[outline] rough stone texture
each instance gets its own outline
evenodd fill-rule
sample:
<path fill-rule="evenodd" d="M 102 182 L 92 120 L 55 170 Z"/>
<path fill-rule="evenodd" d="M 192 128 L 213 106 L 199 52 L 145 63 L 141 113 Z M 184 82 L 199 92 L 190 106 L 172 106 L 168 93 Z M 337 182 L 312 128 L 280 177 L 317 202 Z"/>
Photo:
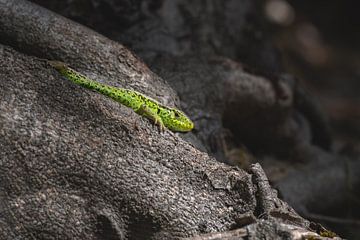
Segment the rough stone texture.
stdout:
<path fill-rule="evenodd" d="M 243 133 L 248 142 L 258 133 L 262 136 L 273 135 L 269 149 L 289 139 L 295 139 L 290 146 L 298 146 L 301 141 L 302 125 L 293 120 L 293 86 L 290 82 L 274 81 L 245 72 L 241 65 L 227 58 L 214 58 L 210 61 L 197 58 L 173 58 L 173 64 L 168 65 L 148 54 L 143 55 L 159 74 L 167 78 L 168 83 L 154 73 L 125 47 L 93 31 L 31 3 L 21 0 L 0 0 L 0 77 L 2 84 L 0 93 L 0 238 L 81 239 L 168 239 L 192 236 L 203 233 L 225 231 L 260 222 L 259 227 L 248 227 L 254 239 L 262 237 L 255 232 L 283 237 L 276 229 L 286 222 L 298 225 L 303 229 L 309 229 L 309 222 L 299 216 L 285 203 L 278 199 L 276 192 L 272 189 L 260 165 L 256 164 L 249 167 L 249 172 L 220 163 L 207 154 L 212 150 L 207 140 L 213 132 L 221 132 L 223 120 L 236 134 Z M 133 88 L 155 98 L 168 105 L 181 106 L 173 88 L 178 91 L 182 100 L 181 105 L 194 119 L 197 126 L 196 132 L 183 135 L 166 132 L 160 134 L 155 126 L 130 110 L 98 94 L 75 85 L 63 78 L 47 64 L 44 58 L 64 61 L 90 77 L 112 85 Z M 200 38 L 206 34 L 206 28 L 200 28 Z M 210 86 L 210 80 L 214 81 L 219 77 L 219 83 Z M 213 103 L 208 109 L 204 104 L 209 101 Z M 304 143 L 309 145 L 310 137 L 306 137 Z M 156 66 L 164 66 L 168 71 L 163 71 Z M 239 111 L 233 109 L 244 109 L 248 116 Z M 207 23 L 206 13 L 202 22 Z M 191 66 L 199 68 L 193 72 Z M 196 76 L 203 78 L 196 82 Z M 255 117 L 260 120 L 252 123 Z M 201 43 L 207 42 L 206 37 Z"/>
<path fill-rule="evenodd" d="M 119 236 L 124 234 L 129 238 L 171 235 L 172 237 L 185 236 L 200 232 L 228 230 L 235 222 L 236 216 L 254 210 L 256 204 L 251 176 L 243 171 L 223 165 L 208 157 L 206 153 L 200 152 L 171 132 L 160 134 L 152 124 L 129 110 L 102 96 L 77 86 L 62 78 L 52 69 L 40 60 L 20 54 L 8 47 L 1 46 L 1 78 L 3 82 L 0 95 L 1 99 L 1 187 L 3 208 L 2 227 L 8 228 L 1 234 L 24 234 L 31 228 L 35 236 L 47 238 L 47 234 L 65 238 L 69 236 L 90 239 L 94 239 L 97 228 L 101 224 L 115 232 Z M 134 125 L 136 118 L 138 122 L 137 131 Z M 140 233 L 136 228 L 147 229 Z"/>
<path fill-rule="evenodd" d="M 174 105 L 175 100 L 170 98 L 175 96 L 172 89 L 167 86 L 164 81 L 152 73 L 145 64 L 136 57 L 126 48 L 120 44 L 112 41 L 105 37 L 85 27 L 68 20 L 58 15 L 52 14 L 47 10 L 31 3 L 19 0 L 11 1 L 2 0 L 1 3 L 0 13 L 2 17 L 0 24 L 0 32 L 2 43 L 12 46 L 23 53 L 47 59 L 60 60 L 65 62 L 80 71 L 88 74 L 99 81 L 107 81 L 124 87 L 137 89 L 151 96 L 159 98 L 169 105 Z"/>

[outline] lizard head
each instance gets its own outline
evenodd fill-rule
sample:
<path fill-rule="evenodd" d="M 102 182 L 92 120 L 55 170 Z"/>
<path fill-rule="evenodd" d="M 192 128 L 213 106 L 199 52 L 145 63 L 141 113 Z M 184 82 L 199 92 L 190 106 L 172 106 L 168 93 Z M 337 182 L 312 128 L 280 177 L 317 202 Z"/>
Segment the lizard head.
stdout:
<path fill-rule="evenodd" d="M 187 132 L 192 130 L 194 128 L 194 124 L 186 115 L 186 114 L 181 111 L 177 109 L 172 108 L 168 108 L 167 110 L 167 114 L 162 119 L 166 127 L 173 131 L 183 132 Z"/>

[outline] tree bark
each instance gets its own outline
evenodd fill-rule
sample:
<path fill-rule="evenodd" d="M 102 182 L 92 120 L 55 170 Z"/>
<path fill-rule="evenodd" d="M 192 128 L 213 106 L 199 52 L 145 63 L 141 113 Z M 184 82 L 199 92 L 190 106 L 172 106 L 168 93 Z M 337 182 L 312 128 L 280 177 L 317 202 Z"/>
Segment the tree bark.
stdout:
<path fill-rule="evenodd" d="M 292 89 L 290 84 L 273 85 L 265 78 L 245 73 L 240 66 L 234 66 L 232 61 L 224 59 L 215 68 L 234 70 L 229 73 L 224 71 L 219 75 L 226 86 L 220 93 L 220 102 L 214 108 L 201 110 L 201 104 L 194 107 L 193 103 L 205 97 L 200 88 L 200 81 L 186 94 L 189 78 L 179 79 L 169 77 L 169 83 L 150 70 L 147 65 L 125 47 L 91 30 L 32 3 L 22 0 L 0 0 L 0 77 L 2 84 L 0 91 L 0 235 L 2 239 L 58 239 L 176 239 L 206 233 L 223 232 L 246 226 L 248 235 L 255 239 L 265 236 L 284 237 L 281 231 L 276 231 L 279 227 L 286 228 L 288 238 L 301 239 L 292 234 L 296 231 L 310 232 L 310 223 L 277 197 L 260 165 L 252 164 L 247 171 L 221 163 L 211 156 L 208 127 L 222 132 L 221 114 L 216 115 L 217 110 L 231 106 L 238 109 L 250 104 L 250 118 L 273 111 L 277 113 L 267 123 L 279 120 L 288 129 L 284 122 L 291 122 Z M 169 131 L 161 134 L 150 121 L 139 116 L 129 109 L 116 103 L 101 95 L 75 85 L 62 77 L 43 60 L 61 60 L 94 79 L 107 84 L 134 89 L 154 98 L 169 106 L 180 106 L 179 98 L 171 86 L 180 92 L 183 107 L 194 117 L 198 111 L 200 116 L 195 122 L 198 126 L 198 133 L 176 134 Z M 247 123 L 249 119 L 236 112 L 230 119 Z M 280 85 L 281 92 L 288 94 L 279 105 L 277 89 Z M 243 81 L 240 87 L 233 77 L 235 71 Z M 276 139 L 288 138 L 289 132 L 281 131 Z M 278 127 L 268 130 L 264 126 L 262 134 L 273 133 Z M 207 115 L 216 120 L 212 122 L 204 121 Z M 214 88 L 204 88 L 204 92 L 216 92 Z M 226 92 L 235 86 L 239 91 Z M 264 96 L 258 97 L 256 92 L 265 92 Z M 156 61 L 148 59 L 156 69 Z M 195 59 L 198 64 L 204 64 L 203 60 Z M 254 136 L 247 131 L 249 140 Z M 251 126 L 262 125 L 261 121 Z"/>

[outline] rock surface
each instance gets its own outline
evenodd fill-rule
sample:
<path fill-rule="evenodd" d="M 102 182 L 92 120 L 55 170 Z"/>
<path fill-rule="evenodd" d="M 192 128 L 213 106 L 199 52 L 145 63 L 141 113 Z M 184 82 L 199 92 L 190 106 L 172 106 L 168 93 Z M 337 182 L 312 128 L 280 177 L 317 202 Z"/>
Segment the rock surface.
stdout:
<path fill-rule="evenodd" d="M 306 231 L 310 229 L 310 224 L 278 197 L 259 164 L 250 165 L 247 171 L 218 162 L 210 154 L 207 129 L 222 129 L 220 115 L 215 115 L 217 108 L 200 110 L 201 104 L 194 108 L 197 90 L 186 95 L 185 78 L 170 78 L 168 83 L 154 73 L 127 48 L 91 30 L 29 2 L 21 0 L 0 0 L 0 77 L 1 81 L 0 100 L 0 238 L 9 239 L 175 239 L 213 232 L 223 232 L 246 226 L 253 240 L 264 236 L 255 233 L 261 231 L 268 236 L 291 239 L 294 228 L 284 228 L 288 235 L 275 231 L 286 222 Z M 92 78 L 108 84 L 136 89 L 170 106 L 180 106 L 179 98 L 171 86 L 179 91 L 180 97 L 193 96 L 180 104 L 192 115 L 199 111 L 200 116 L 198 133 L 176 134 L 171 132 L 159 133 L 154 125 L 131 110 L 114 102 L 103 96 L 75 85 L 62 77 L 46 63 L 45 59 L 62 60 Z M 255 105 L 253 116 L 278 109 L 281 114 L 273 114 L 283 122 L 291 121 L 291 84 L 284 84 L 283 89 L 290 97 L 277 106 L 276 87 L 264 78 L 246 73 L 230 61 L 224 60 L 213 68 L 232 70 L 219 75 L 226 86 L 222 94 L 233 95 L 227 103 L 220 94 L 218 109 L 234 104 L 238 108 L 247 108 L 241 99 L 247 99 Z M 216 119 L 215 123 L 202 121 L 207 114 Z M 171 69 L 180 74 L 189 66 L 184 63 L 183 68 Z M 262 98 L 254 94 L 254 90 L 266 93 Z M 235 120 L 241 119 L 241 114 L 234 113 Z M 199 66 L 205 62 L 194 59 Z M 265 110 L 256 106 L 265 105 Z M 156 62 L 151 60 L 155 70 Z M 280 130 L 279 139 L 284 136 Z M 180 57 L 174 62 L 182 62 Z"/>

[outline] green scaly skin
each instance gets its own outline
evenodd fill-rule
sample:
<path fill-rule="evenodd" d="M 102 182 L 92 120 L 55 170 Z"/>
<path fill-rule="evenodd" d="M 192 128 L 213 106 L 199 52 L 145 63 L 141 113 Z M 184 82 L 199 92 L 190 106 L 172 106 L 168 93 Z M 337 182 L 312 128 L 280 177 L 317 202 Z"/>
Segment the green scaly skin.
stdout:
<path fill-rule="evenodd" d="M 92 80 L 70 68 L 65 63 L 57 61 L 48 61 L 51 66 L 53 67 L 62 75 L 73 82 L 88 89 L 94 90 L 134 110 L 138 114 L 146 117 L 152 120 L 159 125 L 161 131 L 165 130 L 165 127 L 173 131 L 182 132 L 186 132 L 191 131 L 194 127 L 193 122 L 181 111 L 177 109 L 168 107 L 161 104 L 155 100 L 136 91 L 122 88 L 117 88 L 100 83 Z"/>

